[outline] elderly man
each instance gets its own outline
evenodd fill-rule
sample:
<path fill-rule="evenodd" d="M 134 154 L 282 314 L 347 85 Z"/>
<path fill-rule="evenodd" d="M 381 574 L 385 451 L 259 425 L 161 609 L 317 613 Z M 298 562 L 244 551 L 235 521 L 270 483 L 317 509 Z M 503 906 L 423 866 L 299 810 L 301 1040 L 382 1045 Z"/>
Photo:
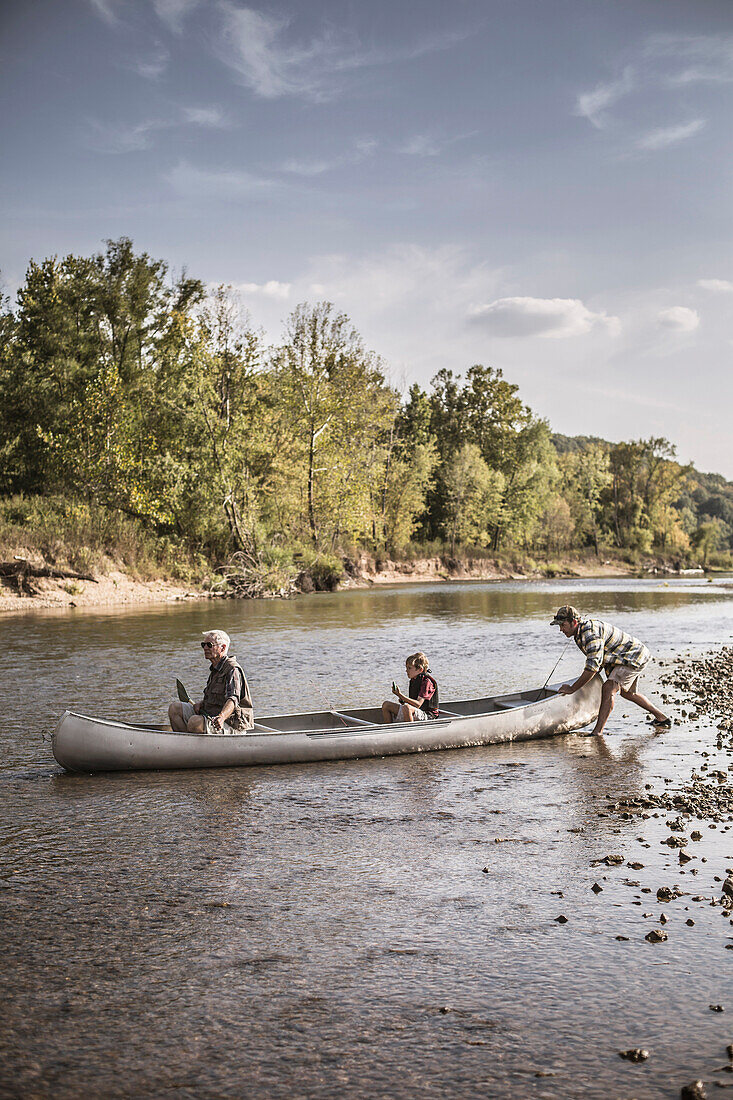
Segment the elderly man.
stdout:
<path fill-rule="evenodd" d="M 558 609 L 550 625 L 558 625 L 565 636 L 573 639 L 586 658 L 585 669 L 573 684 L 563 684 L 558 691 L 563 694 L 571 694 L 583 687 L 603 668 L 607 678 L 603 685 L 601 702 L 595 727 L 590 734 L 601 734 L 613 708 L 615 694 L 620 691 L 622 698 L 635 704 L 653 715 L 654 723 L 659 727 L 669 727 L 672 721 L 637 690 L 639 678 L 651 655 L 648 649 L 641 641 L 600 619 L 583 618 L 577 609 L 568 604 Z"/>
<path fill-rule="evenodd" d="M 204 640 L 201 644 L 205 658 L 210 661 L 211 669 L 202 700 L 194 704 L 186 702 L 175 702 L 170 705 L 168 713 L 172 731 L 199 734 L 236 734 L 252 728 L 254 720 L 252 699 L 244 672 L 234 656 L 229 656 L 230 638 L 224 631 L 213 630 L 205 633 Z"/>

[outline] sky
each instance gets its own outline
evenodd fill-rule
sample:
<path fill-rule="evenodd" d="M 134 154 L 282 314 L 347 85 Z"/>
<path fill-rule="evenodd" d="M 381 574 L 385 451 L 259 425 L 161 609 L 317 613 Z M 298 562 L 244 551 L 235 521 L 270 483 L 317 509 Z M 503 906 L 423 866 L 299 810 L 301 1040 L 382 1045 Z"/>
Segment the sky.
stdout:
<path fill-rule="evenodd" d="M 1 168 L 0 267 L 4 289 L 13 298 L 30 259 L 98 252 L 106 239 L 130 236 L 136 249 L 206 282 L 234 286 L 256 326 L 277 342 L 285 319 L 298 303 L 328 300 L 349 317 L 397 387 L 423 386 L 443 367 L 461 376 L 475 362 L 501 369 L 525 402 L 557 432 L 597 436 L 614 441 L 664 436 L 676 446 L 679 460 L 733 479 L 733 327 L 733 0 L 369 0 L 288 0 L 251 6 L 239 0 L 0 0 Z"/>

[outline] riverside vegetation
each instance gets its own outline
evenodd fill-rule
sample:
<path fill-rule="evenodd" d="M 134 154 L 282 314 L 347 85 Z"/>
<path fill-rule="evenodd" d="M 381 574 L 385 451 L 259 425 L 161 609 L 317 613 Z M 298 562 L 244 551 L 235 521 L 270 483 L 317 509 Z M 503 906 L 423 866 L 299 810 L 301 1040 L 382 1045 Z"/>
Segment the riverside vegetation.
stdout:
<path fill-rule="evenodd" d="M 528 570 L 575 554 L 622 559 L 632 567 L 655 561 L 674 566 L 730 567 L 733 541 L 733 483 L 677 462 L 673 445 L 663 437 L 612 444 L 600 439 L 553 435 L 547 422 L 535 416 L 500 369 L 472 364 L 463 375 L 445 367 L 434 376 L 428 392 L 414 384 L 405 397 L 389 382 L 384 362 L 367 348 L 347 317 L 327 302 L 299 304 L 285 321 L 281 342 L 269 347 L 228 287 L 211 290 L 185 273 L 173 279 L 165 263 L 134 251 L 131 240 L 122 237 L 97 254 L 31 261 L 15 306 L 3 299 L 0 315 L 0 558 L 28 557 L 54 567 L 98 573 L 120 568 L 135 575 L 208 583 L 210 589 L 249 596 L 335 586 L 357 558 L 484 557 Z"/>

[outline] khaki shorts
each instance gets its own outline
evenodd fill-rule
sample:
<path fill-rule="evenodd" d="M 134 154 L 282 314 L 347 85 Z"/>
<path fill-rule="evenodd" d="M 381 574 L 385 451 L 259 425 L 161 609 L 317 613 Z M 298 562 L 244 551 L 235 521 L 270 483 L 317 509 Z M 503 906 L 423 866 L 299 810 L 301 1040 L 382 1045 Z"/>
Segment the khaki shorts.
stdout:
<path fill-rule="evenodd" d="M 625 690 L 635 692 L 638 687 L 638 681 L 643 670 L 635 670 L 623 665 L 619 665 L 614 667 L 607 675 L 607 679 L 618 683 L 620 687 Z"/>
<path fill-rule="evenodd" d="M 427 721 L 428 719 L 427 713 L 424 710 L 407 707 L 401 703 L 396 717 L 396 721 L 401 722 L 409 721 L 409 710 L 413 709 L 413 720 L 418 721 Z"/>

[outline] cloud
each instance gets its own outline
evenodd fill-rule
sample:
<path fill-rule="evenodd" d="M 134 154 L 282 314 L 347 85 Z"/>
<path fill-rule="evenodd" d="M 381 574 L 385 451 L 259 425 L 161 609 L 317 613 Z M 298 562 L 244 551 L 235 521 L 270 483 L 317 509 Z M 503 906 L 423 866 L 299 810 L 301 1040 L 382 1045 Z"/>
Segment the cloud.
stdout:
<path fill-rule="evenodd" d="M 111 154 L 124 154 L 146 149 L 152 146 L 155 133 L 165 128 L 169 124 L 155 119 L 149 119 L 133 125 L 122 125 L 106 124 L 91 119 L 88 124 L 89 128 L 86 140 L 87 145 L 99 152 Z"/>
<path fill-rule="evenodd" d="M 699 314 L 693 309 L 682 306 L 677 306 L 661 310 L 657 316 L 657 321 L 660 327 L 682 333 L 691 332 L 698 328 L 700 323 Z"/>
<path fill-rule="evenodd" d="M 442 150 L 440 145 L 432 138 L 426 135 L 419 134 L 412 137 L 401 146 L 398 151 L 404 154 L 426 157 L 438 156 Z"/>
<path fill-rule="evenodd" d="M 153 7 L 158 18 L 176 33 L 180 33 L 185 19 L 198 5 L 199 0 L 153 0 Z"/>
<path fill-rule="evenodd" d="M 92 9 L 110 26 L 114 26 L 118 24 L 119 20 L 117 10 L 119 0 L 90 0 Z"/>
<path fill-rule="evenodd" d="M 314 177 L 345 166 L 357 164 L 371 156 L 378 147 L 378 142 L 371 138 L 364 138 L 356 141 L 351 150 L 330 159 L 325 158 L 319 159 L 291 159 L 283 163 L 281 167 L 283 171 L 293 174 L 308 177 Z"/>
<path fill-rule="evenodd" d="M 262 98 L 276 98 L 291 95 L 304 97 L 319 102 L 334 98 L 338 93 L 337 76 L 349 71 L 413 59 L 432 52 L 448 48 L 469 35 L 470 31 L 452 31 L 422 38 L 407 47 L 387 51 L 363 49 L 354 35 L 340 32 L 329 26 L 305 43 L 285 40 L 291 19 L 235 5 L 231 0 L 219 0 L 223 29 L 219 49 L 221 59 L 236 72 L 242 83 Z"/>
<path fill-rule="evenodd" d="M 630 56 L 625 56 L 617 74 L 589 91 L 580 93 L 576 98 L 575 113 L 585 118 L 598 130 L 615 128 L 627 133 L 639 130 L 641 121 L 654 115 L 656 121 L 664 107 L 665 99 L 695 85 L 716 85 L 733 82 L 733 36 L 654 35 L 650 37 Z M 632 141 L 639 150 L 656 151 L 685 140 L 700 131 L 707 123 L 699 118 L 688 122 L 648 128 Z"/>
<path fill-rule="evenodd" d="M 533 337 L 558 338 L 573 337 L 587 334 L 597 327 L 604 327 L 614 334 L 619 328 L 618 318 L 590 311 L 579 299 L 550 299 L 527 297 L 505 297 L 472 309 L 469 313 L 469 320 L 484 327 L 493 335 L 501 337 Z"/>
<path fill-rule="evenodd" d="M 712 292 L 729 293 L 733 293 L 733 282 L 727 280 L 715 279 L 699 279 L 697 285 L 701 288 Z"/>
<path fill-rule="evenodd" d="M 205 128 L 224 129 L 230 125 L 229 121 L 222 111 L 217 107 L 187 107 L 182 109 L 182 114 L 184 121 L 192 124 L 201 126 Z"/>
<path fill-rule="evenodd" d="M 138 74 L 148 79 L 154 80 L 159 78 L 165 71 L 168 65 L 170 58 L 169 52 L 161 48 L 147 58 L 138 58 L 133 62 L 132 67 Z"/>
<path fill-rule="evenodd" d="M 588 119 L 595 128 L 602 129 L 607 123 L 607 118 L 604 112 L 618 101 L 636 89 L 636 80 L 632 67 L 627 67 L 618 79 L 597 85 L 592 91 L 579 94 L 576 103 L 576 114 Z"/>
<path fill-rule="evenodd" d="M 182 109 L 180 115 L 166 119 L 149 119 L 133 124 L 117 124 L 103 123 L 98 120 L 89 120 L 86 144 L 97 151 L 110 154 L 123 154 L 147 149 L 153 146 L 156 135 L 189 124 L 207 128 L 222 129 L 228 126 L 229 122 L 218 107 L 188 107 Z"/>
<path fill-rule="evenodd" d="M 712 85 L 733 82 L 733 36 L 678 35 L 655 35 L 649 39 L 643 53 L 644 58 L 656 66 L 668 65 L 664 75 L 665 82 L 672 87 L 684 87 L 699 83 Z"/>
<path fill-rule="evenodd" d="M 258 177 L 245 171 L 226 170 L 216 171 L 197 168 L 183 160 L 168 172 L 164 174 L 164 178 L 174 191 L 183 197 L 200 199 L 221 200 L 264 197 L 271 195 L 278 189 L 278 185 L 269 179 Z"/>
<path fill-rule="evenodd" d="M 261 13 L 250 8 L 239 7 L 224 1 L 221 5 L 224 22 L 224 60 L 237 72 L 243 83 L 262 98 L 275 98 L 286 95 L 301 94 L 316 98 L 323 94 L 324 77 L 339 67 L 339 59 L 347 55 L 347 46 L 329 33 L 304 45 L 288 45 L 281 38 L 289 23 L 287 19 Z"/>
<path fill-rule="evenodd" d="M 637 140 L 636 144 L 639 149 L 652 151 L 664 148 L 690 138 L 704 128 L 707 123 L 702 119 L 697 119 L 688 123 L 654 130 L 645 135 Z"/>
<path fill-rule="evenodd" d="M 274 280 L 270 280 L 263 284 L 260 284 L 248 282 L 236 284 L 234 289 L 246 295 L 253 295 L 262 296 L 278 300 L 285 300 L 289 297 L 291 290 L 291 284 Z"/>

